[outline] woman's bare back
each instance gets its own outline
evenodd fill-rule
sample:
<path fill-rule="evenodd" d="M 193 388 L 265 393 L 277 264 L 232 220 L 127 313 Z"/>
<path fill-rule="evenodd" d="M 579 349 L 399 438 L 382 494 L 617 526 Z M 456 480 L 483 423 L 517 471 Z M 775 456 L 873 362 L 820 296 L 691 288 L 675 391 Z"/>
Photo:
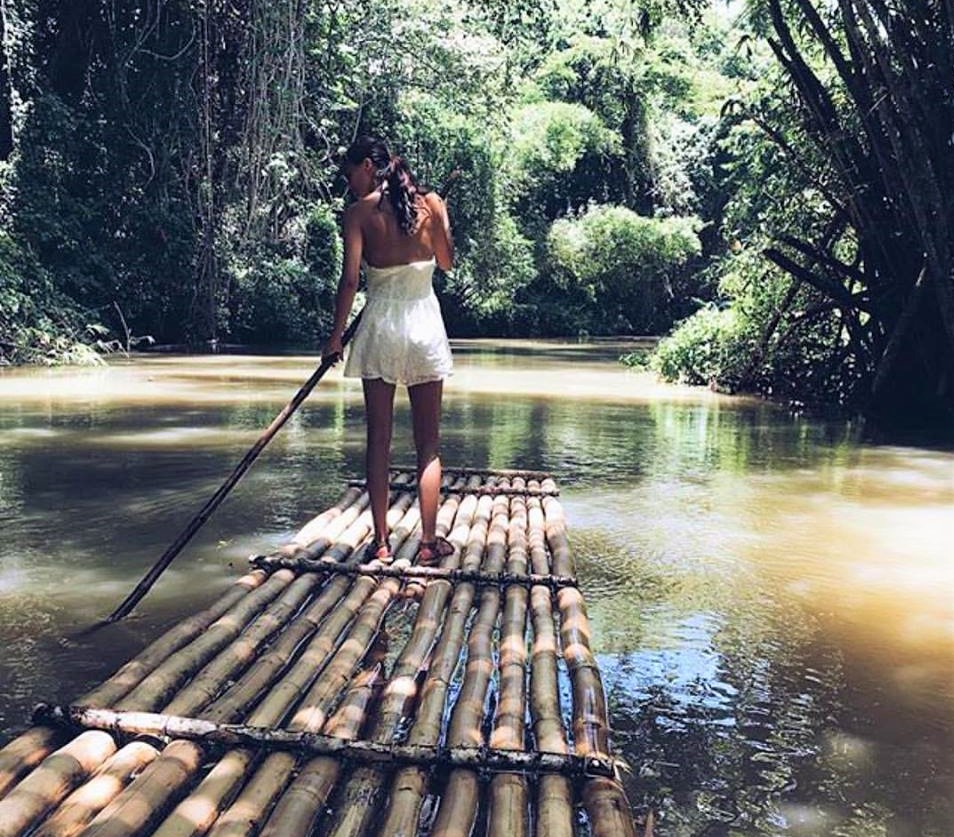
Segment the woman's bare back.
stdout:
<path fill-rule="evenodd" d="M 434 191 L 418 196 L 418 222 L 413 234 L 405 235 L 400 228 L 392 206 L 378 189 L 357 201 L 356 207 L 363 238 L 362 247 L 364 259 L 371 266 L 384 267 L 435 258 L 438 266 L 447 271 L 452 267 L 453 252 L 446 210 L 443 200 Z"/>

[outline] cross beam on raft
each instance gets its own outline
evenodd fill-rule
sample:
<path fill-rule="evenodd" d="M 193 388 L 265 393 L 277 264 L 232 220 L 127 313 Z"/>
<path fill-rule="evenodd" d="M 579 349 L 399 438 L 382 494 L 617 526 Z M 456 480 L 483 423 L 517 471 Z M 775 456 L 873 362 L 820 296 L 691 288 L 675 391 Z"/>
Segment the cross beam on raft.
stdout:
<path fill-rule="evenodd" d="M 119 711 L 71 705 L 63 707 L 42 703 L 35 707 L 32 720 L 37 724 L 87 730 L 98 730 L 133 736 L 146 736 L 162 739 L 183 739 L 231 746 L 253 747 L 265 750 L 296 750 L 312 754 L 329 755 L 374 763 L 394 763 L 462 767 L 490 772 L 556 773 L 575 778 L 616 777 L 616 761 L 607 758 L 553 752 L 505 750 L 487 747 L 452 747 L 378 743 L 372 741 L 340 738 L 321 734 L 238 724 L 223 724 L 201 719 L 157 713 Z"/>
<path fill-rule="evenodd" d="M 398 578 L 405 580 L 445 580 L 455 583 L 470 583 L 480 586 L 503 586 L 518 585 L 528 587 L 540 585 L 555 590 L 571 587 L 578 587 L 578 580 L 573 576 L 531 573 L 495 572 L 415 566 L 396 567 L 377 564 L 348 565 L 336 562 L 279 556 L 252 556 L 249 560 L 254 567 L 270 572 L 280 569 L 288 569 L 298 573 L 319 573 L 353 576 L 361 575 Z"/>
<path fill-rule="evenodd" d="M 536 496 L 540 497 L 559 496 L 560 492 L 558 488 L 542 489 L 506 487 L 498 486 L 479 486 L 471 488 L 453 489 L 448 486 L 444 486 L 440 489 L 443 494 L 452 493 L 474 494 L 478 496 L 523 496 L 527 497 Z M 393 481 L 389 483 L 389 489 L 410 492 L 416 492 L 418 488 L 416 482 L 408 483 L 400 483 Z M 360 479 L 348 480 L 349 487 L 366 488 L 366 481 Z"/>

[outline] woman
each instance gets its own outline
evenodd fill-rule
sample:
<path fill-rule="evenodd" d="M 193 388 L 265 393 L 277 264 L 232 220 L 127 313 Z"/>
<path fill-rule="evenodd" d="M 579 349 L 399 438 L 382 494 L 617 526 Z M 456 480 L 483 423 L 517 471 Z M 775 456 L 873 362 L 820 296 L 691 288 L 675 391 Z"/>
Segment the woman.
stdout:
<path fill-rule="evenodd" d="M 344 172 L 356 200 L 344 213 L 344 264 L 337 294 L 333 329 L 322 355 L 341 357 L 342 337 L 358 285 L 360 266 L 365 263 L 368 302 L 350 348 L 343 375 L 362 378 L 367 420 L 366 474 L 374 527 L 374 557 L 381 560 L 390 557 L 386 519 L 389 491 L 389 460 L 395 386 L 407 385 L 412 411 L 422 532 L 418 555 L 418 563 L 431 564 L 454 551 L 451 544 L 435 534 L 441 472 L 438 448 L 443 379 L 452 373 L 452 358 L 440 310 L 430 282 L 435 265 L 446 271 L 452 267 L 453 249 L 446 206 L 438 194 L 418 187 L 404 159 L 391 155 L 385 143 L 377 137 L 363 137 L 354 142 L 345 155 Z"/>

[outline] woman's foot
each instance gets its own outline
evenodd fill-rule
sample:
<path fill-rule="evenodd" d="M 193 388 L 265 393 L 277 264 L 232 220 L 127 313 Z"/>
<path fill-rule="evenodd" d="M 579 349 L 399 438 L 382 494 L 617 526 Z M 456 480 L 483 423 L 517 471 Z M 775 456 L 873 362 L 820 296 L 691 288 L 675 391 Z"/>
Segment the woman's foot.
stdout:
<path fill-rule="evenodd" d="M 390 563 L 392 558 L 389 542 L 376 542 L 372 541 L 367 544 L 364 558 L 366 562 L 375 561 L 380 561 L 386 563 Z"/>
<path fill-rule="evenodd" d="M 417 563 L 421 566 L 435 566 L 443 558 L 453 554 L 455 547 L 447 540 L 443 537 L 437 536 L 435 540 L 427 542 L 421 541 L 418 547 L 417 556 Z"/>

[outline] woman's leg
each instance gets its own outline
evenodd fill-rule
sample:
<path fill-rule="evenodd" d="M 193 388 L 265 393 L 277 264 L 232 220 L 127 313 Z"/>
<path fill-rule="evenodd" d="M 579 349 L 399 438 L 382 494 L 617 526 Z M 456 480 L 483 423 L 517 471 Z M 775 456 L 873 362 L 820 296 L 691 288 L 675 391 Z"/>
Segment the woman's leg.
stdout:
<path fill-rule="evenodd" d="M 389 461 L 395 386 L 379 379 L 363 379 L 367 432 L 366 463 L 366 477 L 372 513 L 375 543 L 385 543 L 388 537 L 386 518 L 389 494 Z"/>
<path fill-rule="evenodd" d="M 422 542 L 432 545 L 435 541 L 436 521 L 441 479 L 441 464 L 438 453 L 439 447 L 439 427 L 441 411 L 442 381 L 434 381 L 408 387 L 408 391 L 412 409 L 413 433 L 417 456 L 418 493 L 421 517 Z"/>

